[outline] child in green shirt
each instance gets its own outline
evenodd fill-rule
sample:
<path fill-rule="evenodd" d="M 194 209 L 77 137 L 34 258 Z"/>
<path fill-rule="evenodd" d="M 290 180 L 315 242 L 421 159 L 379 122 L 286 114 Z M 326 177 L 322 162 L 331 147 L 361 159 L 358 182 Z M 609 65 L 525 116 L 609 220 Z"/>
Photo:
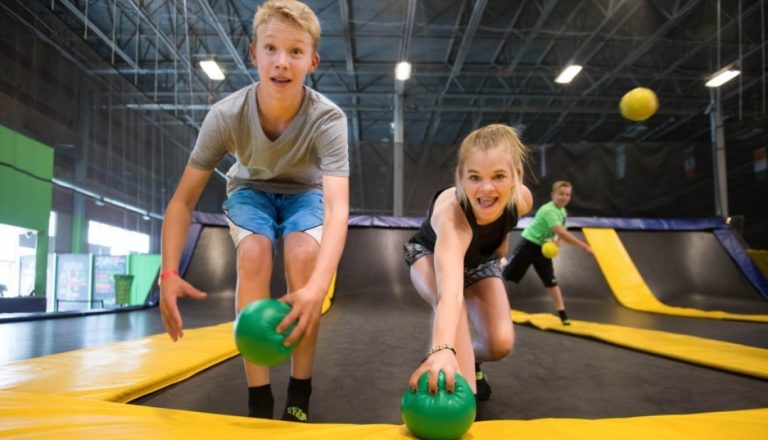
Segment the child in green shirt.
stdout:
<path fill-rule="evenodd" d="M 572 194 L 572 185 L 566 181 L 555 181 L 551 195 L 552 200 L 538 209 L 532 222 L 523 230 L 521 239 L 514 252 L 511 260 L 503 271 L 504 278 L 517 283 L 521 280 L 530 265 L 533 265 L 539 277 L 542 281 L 552 299 L 563 325 L 571 325 L 566 312 L 561 290 L 556 280 L 552 260 L 544 256 L 542 252 L 542 245 L 549 241 L 557 243 L 561 240 L 578 247 L 591 255 L 592 251 L 590 246 L 569 232 L 565 227 L 567 217 L 566 206 L 570 201 Z"/>

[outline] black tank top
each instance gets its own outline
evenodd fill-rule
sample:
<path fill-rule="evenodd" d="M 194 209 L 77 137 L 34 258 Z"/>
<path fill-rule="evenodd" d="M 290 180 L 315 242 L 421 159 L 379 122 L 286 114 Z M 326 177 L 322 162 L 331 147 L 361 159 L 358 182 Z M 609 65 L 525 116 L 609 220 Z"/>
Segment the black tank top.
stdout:
<path fill-rule="evenodd" d="M 503 243 L 508 233 L 517 225 L 518 219 L 516 205 L 510 209 L 506 207 L 504 213 L 495 221 L 486 225 L 479 225 L 469 204 L 459 202 L 472 230 L 472 238 L 464 258 L 464 267 L 473 267 L 499 257 L 498 250 Z M 419 229 L 409 241 L 419 243 L 434 252 L 437 235 L 431 226 L 430 221 L 437 198 L 446 188 L 437 192 L 431 201 L 427 216 Z"/>

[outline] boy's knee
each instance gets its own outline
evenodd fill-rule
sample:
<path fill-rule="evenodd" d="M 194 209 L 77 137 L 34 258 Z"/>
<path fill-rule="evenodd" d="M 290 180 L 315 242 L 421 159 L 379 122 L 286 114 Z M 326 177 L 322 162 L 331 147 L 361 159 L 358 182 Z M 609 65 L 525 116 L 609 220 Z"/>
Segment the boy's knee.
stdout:
<path fill-rule="evenodd" d="M 271 259 L 272 253 L 272 245 L 270 240 L 265 237 L 254 234 L 251 234 L 248 238 L 242 241 L 237 248 L 237 256 L 238 264 L 253 264 L 259 262 L 263 262 L 267 255 L 269 259 Z"/>
<path fill-rule="evenodd" d="M 306 239 L 290 240 L 284 247 L 285 260 L 295 266 L 299 267 L 303 267 L 307 265 L 313 265 L 319 252 L 319 247 L 312 237 L 307 237 Z"/>

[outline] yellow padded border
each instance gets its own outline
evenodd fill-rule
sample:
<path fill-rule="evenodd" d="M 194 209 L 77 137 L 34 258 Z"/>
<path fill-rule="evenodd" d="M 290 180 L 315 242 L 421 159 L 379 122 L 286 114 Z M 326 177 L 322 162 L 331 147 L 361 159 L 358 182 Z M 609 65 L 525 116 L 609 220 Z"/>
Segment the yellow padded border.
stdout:
<path fill-rule="evenodd" d="M 5 365 L 0 368 L 0 390 L 6 390 L 77 397 L 122 403 L 130 401 L 186 379 L 203 370 L 239 354 L 234 342 L 233 331 L 233 322 L 204 328 L 185 330 L 185 337 L 174 343 L 165 333 L 144 338 L 25 360 Z M 335 273 L 323 303 L 322 314 L 330 309 L 335 289 Z"/>
<path fill-rule="evenodd" d="M 768 322 L 768 315 L 735 314 L 722 311 L 706 311 L 690 308 L 668 306 L 660 302 L 654 295 L 643 279 L 630 257 L 614 229 L 608 228 L 583 228 L 582 231 L 593 250 L 596 259 L 616 299 L 624 306 L 630 309 L 647 312 L 686 317 L 737 320 L 741 321 Z"/>
<path fill-rule="evenodd" d="M 185 330 L 184 337 L 175 343 L 164 333 L 149 337 L 29 359 L 0 366 L 0 390 L 84 398 L 114 402 L 127 402 L 188 378 L 201 371 L 238 354 L 233 338 L 233 323 L 224 324 L 198 329 Z"/>
<path fill-rule="evenodd" d="M 571 319 L 571 326 L 564 326 L 558 317 L 551 314 L 530 314 L 512 309 L 511 315 L 514 322 L 520 324 L 530 324 L 542 330 L 549 330 L 596 339 L 618 345 L 670 358 L 714 368 L 762 378 L 768 380 L 768 349 L 761 348 L 673 333 L 575 320 Z"/>
<path fill-rule="evenodd" d="M 747 252 L 751 259 L 755 264 L 763 275 L 768 279 L 768 250 L 760 250 L 748 249 Z"/>
<path fill-rule="evenodd" d="M 335 292 L 336 277 L 337 273 L 334 271 L 328 290 L 325 295 L 321 309 L 321 314 L 325 314 L 330 308 L 332 304 Z"/>
<path fill-rule="evenodd" d="M 306 424 L 211 414 L 120 404 L 91 400 L 0 391 L 0 437 L 34 439 L 80 440 L 85 439 L 140 439 L 147 440 L 183 439 L 187 440 L 220 438 L 231 440 L 265 438 L 272 440 L 322 439 L 349 440 L 366 439 L 371 440 L 414 439 L 404 425 L 382 424 Z M 711 439 L 755 439 L 768 437 L 768 409 L 750 409 L 746 410 L 682 415 L 671 415 L 608 419 L 553 419 L 486 421 L 474 423 L 463 439 L 474 440 L 509 438 L 529 439 L 546 438 L 570 439 L 675 440 L 682 438 Z"/>

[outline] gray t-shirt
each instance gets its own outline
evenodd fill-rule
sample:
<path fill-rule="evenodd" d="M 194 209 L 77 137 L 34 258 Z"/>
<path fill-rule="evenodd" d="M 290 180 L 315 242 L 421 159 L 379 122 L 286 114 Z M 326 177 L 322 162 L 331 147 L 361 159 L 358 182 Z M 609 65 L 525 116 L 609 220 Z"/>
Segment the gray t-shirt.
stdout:
<path fill-rule="evenodd" d="M 194 168 L 212 171 L 228 152 L 236 158 L 236 162 L 228 171 L 227 195 L 241 188 L 249 188 L 272 193 L 296 193 L 322 188 L 322 176 L 349 177 L 347 119 L 342 110 L 321 94 L 305 86 L 305 97 L 298 113 L 278 139 L 272 141 L 265 135 L 259 122 L 256 92 L 257 84 L 252 84 L 230 95 L 213 105 L 203 122 L 194 148 L 188 162 Z"/>

